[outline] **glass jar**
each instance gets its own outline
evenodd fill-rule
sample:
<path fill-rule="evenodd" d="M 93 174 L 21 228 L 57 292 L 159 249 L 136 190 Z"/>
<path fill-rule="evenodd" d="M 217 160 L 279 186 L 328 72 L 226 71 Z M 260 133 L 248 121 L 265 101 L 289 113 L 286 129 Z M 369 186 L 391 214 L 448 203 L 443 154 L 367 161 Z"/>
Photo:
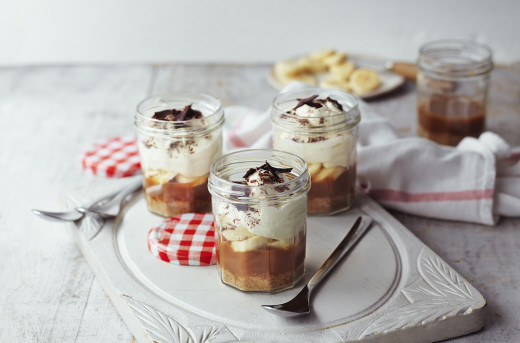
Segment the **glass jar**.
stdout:
<path fill-rule="evenodd" d="M 358 106 L 358 99 L 351 94 L 338 90 L 311 88 L 279 94 L 274 100 L 271 115 L 271 121 L 273 125 L 273 149 L 291 152 L 301 157 L 307 162 L 312 182 L 312 186 L 308 195 L 308 213 L 313 214 L 331 215 L 349 209 L 352 205 L 355 197 L 356 185 L 356 168 L 357 158 L 356 145 L 358 134 L 358 124 L 360 120 L 360 112 Z M 342 108 L 339 113 L 315 117 L 307 119 L 289 112 L 298 104 L 299 100 L 317 95 L 321 99 L 330 98 L 338 102 Z"/>
<path fill-rule="evenodd" d="M 223 283 L 244 291 L 273 292 L 293 287 L 304 276 L 304 265 L 306 244 L 307 194 L 310 187 L 309 175 L 306 163 L 300 158 L 290 153 L 271 150 L 243 150 L 225 155 L 215 161 L 211 167 L 208 187 L 211 192 L 216 236 L 218 273 Z M 284 173 L 286 179 L 283 183 L 252 185 L 238 183 L 251 168 L 256 168 L 267 162 L 275 168 L 293 168 L 289 173 Z"/>
<path fill-rule="evenodd" d="M 442 40 L 428 43 L 422 46 L 419 51 L 417 83 L 418 97 L 418 108 L 417 113 L 418 119 L 417 134 L 441 144 L 455 146 L 466 136 L 478 137 L 485 130 L 486 107 L 490 73 L 493 67 L 491 50 L 487 47 L 468 40 Z"/>
<path fill-rule="evenodd" d="M 148 209 L 155 214 L 167 217 L 189 212 L 209 212 L 211 208 L 211 197 L 207 188 L 207 181 L 211 163 L 222 154 L 222 128 L 224 121 L 224 114 L 220 100 L 208 95 L 193 93 L 179 92 L 154 96 L 147 98 L 138 104 L 134 122 L 137 130 L 139 152 L 141 161 L 141 167 L 144 178 L 144 188 Z M 159 115 L 172 110 L 177 114 L 188 108 L 198 112 L 192 119 L 184 120 L 182 115 L 172 121 L 172 114 L 168 120 Z"/>

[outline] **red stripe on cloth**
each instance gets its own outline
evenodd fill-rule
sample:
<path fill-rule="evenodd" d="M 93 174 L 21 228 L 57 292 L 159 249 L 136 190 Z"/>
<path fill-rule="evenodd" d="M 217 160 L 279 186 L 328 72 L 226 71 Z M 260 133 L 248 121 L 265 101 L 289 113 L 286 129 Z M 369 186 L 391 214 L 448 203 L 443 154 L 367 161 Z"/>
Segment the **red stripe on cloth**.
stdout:
<path fill-rule="evenodd" d="M 233 145 L 238 148 L 247 147 L 247 144 L 238 137 L 234 131 L 230 131 L 229 134 L 229 138 Z"/>
<path fill-rule="evenodd" d="M 245 121 L 245 119 L 249 116 L 250 112 L 246 112 L 240 119 L 236 124 L 230 131 L 229 134 L 229 138 L 232 143 L 238 148 L 242 147 L 246 147 L 249 145 L 243 141 L 236 133 L 237 130 L 240 129 Z"/>
<path fill-rule="evenodd" d="M 376 200 L 381 201 L 414 202 L 448 201 L 464 201 L 473 200 L 492 199 L 494 193 L 493 189 L 446 192 L 413 193 L 409 193 L 403 191 L 388 189 L 370 190 L 368 194 Z"/>
<path fill-rule="evenodd" d="M 513 162 L 518 162 L 520 159 L 520 150 L 519 152 L 515 152 L 511 154 L 508 158 L 508 160 L 512 161 Z"/>

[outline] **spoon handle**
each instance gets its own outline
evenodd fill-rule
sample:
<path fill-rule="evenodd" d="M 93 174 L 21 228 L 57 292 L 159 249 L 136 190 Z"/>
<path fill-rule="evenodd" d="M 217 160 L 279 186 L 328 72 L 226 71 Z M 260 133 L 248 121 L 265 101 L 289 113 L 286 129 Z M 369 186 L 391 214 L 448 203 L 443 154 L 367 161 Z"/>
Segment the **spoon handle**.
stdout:
<path fill-rule="evenodd" d="M 347 255 L 369 228 L 372 222 L 371 218 L 367 216 L 359 216 L 348 233 L 311 279 L 310 280 L 307 285 L 310 291 L 317 286 L 329 274 L 345 255 Z"/>
<path fill-rule="evenodd" d="M 114 217 L 118 215 L 120 211 L 123 200 L 130 194 L 134 192 L 142 187 L 142 176 L 135 178 L 124 188 L 117 191 L 114 196 L 106 201 L 95 203 L 90 206 L 81 206 L 76 209 L 83 213 L 91 212 L 96 213 L 102 216 L 107 217 Z"/>
<path fill-rule="evenodd" d="M 81 208 L 88 209 L 100 206 L 101 205 L 106 204 L 112 201 L 112 199 L 124 190 L 131 186 L 129 185 L 137 185 L 142 183 L 142 175 L 136 175 L 136 176 L 128 177 L 129 181 L 130 180 L 128 185 L 126 185 L 122 188 L 115 189 L 83 205 L 79 206 Z"/>

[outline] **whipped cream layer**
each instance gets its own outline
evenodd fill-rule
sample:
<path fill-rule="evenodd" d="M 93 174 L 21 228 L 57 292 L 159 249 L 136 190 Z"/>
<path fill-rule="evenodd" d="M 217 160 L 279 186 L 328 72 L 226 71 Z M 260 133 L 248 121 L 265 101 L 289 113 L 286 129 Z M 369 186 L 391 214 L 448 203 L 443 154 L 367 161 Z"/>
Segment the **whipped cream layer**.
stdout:
<path fill-rule="evenodd" d="M 291 172 L 291 168 L 275 168 L 267 163 L 257 168 L 251 168 L 244 176 L 240 184 L 250 186 L 249 196 L 253 199 L 246 205 L 223 202 L 219 203 L 217 207 L 218 219 L 223 227 L 232 227 L 239 232 L 248 232 L 253 235 L 279 240 L 290 239 L 296 236 L 305 227 L 307 202 L 306 194 L 294 194 L 286 199 L 273 200 L 266 198 L 291 189 L 286 183 L 289 179 L 286 174 Z"/>
<path fill-rule="evenodd" d="M 221 227 L 227 227 L 244 228 L 253 235 L 279 240 L 288 239 L 296 236 L 306 226 L 306 218 L 307 200 L 306 196 L 300 196 L 296 199 L 292 199 L 288 203 L 276 205 L 266 201 L 261 201 L 257 204 L 251 206 L 246 210 L 239 210 L 235 205 L 225 202 L 220 202 L 217 206 L 218 220 Z"/>
<path fill-rule="evenodd" d="M 321 135 L 317 138 L 313 136 L 301 135 L 280 130 L 277 130 L 273 136 L 273 145 L 274 149 L 290 152 L 299 156 L 305 160 L 308 164 L 315 163 L 323 163 L 326 168 L 338 166 L 346 167 L 350 166 L 356 162 L 356 150 L 355 148 L 356 142 L 355 138 L 348 134 L 326 134 Z"/>
<path fill-rule="evenodd" d="M 222 148 L 220 134 L 213 134 L 200 137 L 192 137 L 183 139 L 164 137 L 165 138 L 153 137 L 143 140 L 139 139 L 139 149 L 141 160 L 141 165 L 144 170 L 160 170 L 167 171 L 174 174 L 180 174 L 187 177 L 196 177 L 208 174 L 210 166 L 214 159 L 220 156 Z"/>
<path fill-rule="evenodd" d="M 156 133 L 139 133 L 139 147 L 142 169 L 147 173 L 166 173 L 170 176 L 179 174 L 187 178 L 195 178 L 208 174 L 211 163 L 221 154 L 222 147 L 220 131 L 204 132 L 204 128 L 209 125 L 203 113 L 199 110 L 192 108 L 192 104 L 181 108 L 164 109 L 160 111 L 150 110 L 144 115 L 156 121 L 148 123 L 149 127 L 165 131 Z M 189 125 L 200 127 L 202 132 L 188 133 L 183 131 Z"/>
<path fill-rule="evenodd" d="M 273 137 L 273 145 L 274 149 L 286 151 L 293 153 L 301 157 L 308 163 L 323 163 L 325 167 L 333 167 L 337 166 L 348 167 L 352 165 L 356 162 L 356 138 L 347 130 L 331 133 L 314 133 L 312 129 L 318 129 L 337 124 L 346 119 L 340 114 L 344 113 L 340 104 L 336 101 L 330 98 L 324 99 L 316 99 L 317 95 L 309 98 L 301 100 L 294 108 L 287 108 L 285 111 L 293 116 L 286 119 L 299 129 L 292 131 L 285 129 L 276 128 Z M 296 132 L 307 128 L 308 132 Z"/>

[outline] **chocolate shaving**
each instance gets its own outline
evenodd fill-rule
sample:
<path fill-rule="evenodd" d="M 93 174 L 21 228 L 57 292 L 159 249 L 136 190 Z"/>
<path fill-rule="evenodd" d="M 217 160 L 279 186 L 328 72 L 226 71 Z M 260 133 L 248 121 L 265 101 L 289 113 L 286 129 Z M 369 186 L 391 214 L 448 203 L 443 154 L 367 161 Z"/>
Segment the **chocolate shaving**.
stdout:
<path fill-rule="evenodd" d="M 327 138 L 322 136 L 318 136 L 316 137 L 310 137 L 308 140 L 309 143 L 313 143 L 325 140 L 327 140 Z"/>
<path fill-rule="evenodd" d="M 280 173 L 287 173 L 292 171 L 292 168 L 279 168 L 271 166 L 267 161 L 259 167 L 255 168 L 251 168 L 247 171 L 243 177 L 246 180 L 253 174 L 258 171 L 262 180 L 266 181 L 271 184 L 284 182 L 284 180 L 277 175 Z"/>
<path fill-rule="evenodd" d="M 157 112 L 152 116 L 152 119 L 167 121 L 185 121 L 193 119 L 199 119 L 203 117 L 202 113 L 200 111 L 192 109 L 192 104 L 185 106 L 183 110 L 174 109 L 170 109 Z"/>
<path fill-rule="evenodd" d="M 257 171 L 258 168 L 254 169 L 256 168 L 250 168 L 243 177 L 245 179 L 246 179 Z"/>
<path fill-rule="evenodd" d="M 325 98 L 327 99 L 320 99 L 316 100 L 316 102 L 324 105 L 327 101 L 331 102 L 333 105 L 341 111 L 343 111 L 343 106 L 336 100 L 329 97 Z"/>
<path fill-rule="evenodd" d="M 300 107 L 304 105 L 310 106 L 311 107 L 318 108 L 322 107 L 322 104 L 314 102 L 314 98 L 315 99 L 319 96 L 317 95 L 312 95 L 312 96 L 302 99 L 296 99 L 298 100 L 298 104 L 292 109 L 295 110 Z"/>
<path fill-rule="evenodd" d="M 292 171 L 292 168 L 279 168 L 271 166 L 266 160 L 266 163 L 259 168 L 264 169 L 271 171 L 273 174 L 282 173 L 287 173 Z"/>

